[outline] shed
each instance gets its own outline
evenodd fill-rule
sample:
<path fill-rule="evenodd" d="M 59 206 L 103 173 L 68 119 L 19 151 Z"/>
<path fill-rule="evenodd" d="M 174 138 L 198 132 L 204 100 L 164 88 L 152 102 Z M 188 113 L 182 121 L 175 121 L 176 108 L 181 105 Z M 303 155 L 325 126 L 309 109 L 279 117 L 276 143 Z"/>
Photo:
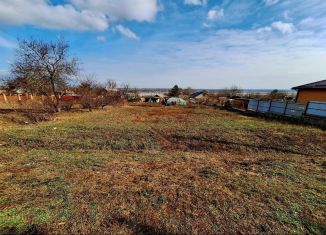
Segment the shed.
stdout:
<path fill-rule="evenodd" d="M 291 88 L 297 91 L 296 103 L 306 103 L 310 101 L 317 101 L 326 102 L 326 80 L 321 80 L 323 81 L 319 81 L 303 85 L 295 87 Z"/>
<path fill-rule="evenodd" d="M 159 95 L 154 95 L 156 96 L 150 96 L 144 97 L 143 101 L 145 102 L 152 103 L 160 103 L 163 99 L 164 98 Z"/>
<path fill-rule="evenodd" d="M 172 97 L 167 100 L 167 105 L 181 105 L 183 106 L 187 104 L 188 103 L 184 100 L 180 98 L 176 97 Z"/>
<path fill-rule="evenodd" d="M 193 93 L 189 96 L 191 100 L 192 99 L 200 99 L 204 98 L 204 97 L 208 92 L 204 90 L 203 90 L 201 91 L 200 91 Z"/>

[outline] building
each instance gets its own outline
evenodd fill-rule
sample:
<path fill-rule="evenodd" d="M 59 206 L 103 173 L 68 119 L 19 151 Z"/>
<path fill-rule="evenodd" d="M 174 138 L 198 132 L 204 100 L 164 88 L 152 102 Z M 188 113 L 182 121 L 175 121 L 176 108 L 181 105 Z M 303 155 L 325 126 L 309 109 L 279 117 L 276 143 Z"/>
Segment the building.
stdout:
<path fill-rule="evenodd" d="M 153 103 L 159 103 L 163 101 L 164 97 L 159 95 L 154 95 L 156 96 L 147 96 L 142 98 L 143 103 L 144 102 Z"/>
<path fill-rule="evenodd" d="M 192 99 L 201 99 L 205 97 L 207 93 L 208 92 L 204 90 L 202 91 L 196 92 L 190 95 L 189 98 Z"/>
<path fill-rule="evenodd" d="M 326 102 L 326 80 L 321 80 L 323 81 L 319 81 L 295 87 L 291 88 L 297 91 L 296 103 L 306 103 L 310 101 L 317 101 Z"/>

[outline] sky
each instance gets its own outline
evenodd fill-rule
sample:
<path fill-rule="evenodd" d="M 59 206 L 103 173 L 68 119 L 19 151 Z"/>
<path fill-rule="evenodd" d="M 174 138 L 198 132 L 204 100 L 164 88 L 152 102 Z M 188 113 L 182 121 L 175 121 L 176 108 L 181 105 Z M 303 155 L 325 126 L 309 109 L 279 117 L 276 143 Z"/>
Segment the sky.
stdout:
<path fill-rule="evenodd" d="M 54 41 L 62 37 L 70 43 L 72 55 L 79 58 L 81 62 L 81 74 L 91 74 L 99 81 L 114 79 L 120 84 L 128 84 L 133 87 L 144 88 L 167 88 L 177 84 L 182 87 L 219 89 L 235 85 L 245 89 L 287 89 L 299 85 L 320 80 L 326 79 L 326 0 L 321 0 L 0 0 L 0 76 L 7 76 L 10 71 L 10 64 L 14 59 L 18 38 Z"/>

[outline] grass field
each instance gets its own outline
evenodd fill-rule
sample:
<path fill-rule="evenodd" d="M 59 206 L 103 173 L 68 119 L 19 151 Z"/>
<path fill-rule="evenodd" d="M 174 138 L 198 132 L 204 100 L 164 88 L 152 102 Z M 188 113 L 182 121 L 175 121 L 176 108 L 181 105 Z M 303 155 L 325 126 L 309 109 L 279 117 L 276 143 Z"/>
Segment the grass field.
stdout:
<path fill-rule="evenodd" d="M 0 233 L 14 233 L 95 234 L 99 233 L 116 234 L 208 234 L 225 233 L 326 234 L 326 132 L 315 128 L 282 123 L 244 116 L 235 113 L 207 108 L 145 107 L 129 107 L 107 108 L 103 111 L 63 113 L 56 115 L 54 120 L 36 124 L 17 114 L 0 114 Z"/>

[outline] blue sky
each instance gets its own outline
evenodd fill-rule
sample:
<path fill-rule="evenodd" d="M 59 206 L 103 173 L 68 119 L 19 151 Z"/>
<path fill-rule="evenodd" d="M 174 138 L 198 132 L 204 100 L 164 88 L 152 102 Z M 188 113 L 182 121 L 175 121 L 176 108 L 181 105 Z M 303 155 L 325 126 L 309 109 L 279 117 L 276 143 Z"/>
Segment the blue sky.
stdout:
<path fill-rule="evenodd" d="M 59 37 L 64 37 L 71 45 L 71 53 L 82 60 L 82 74 L 94 74 L 99 81 L 114 79 L 120 84 L 127 83 L 136 87 L 170 87 L 178 83 L 181 87 L 206 88 L 222 88 L 233 85 L 237 85 L 243 88 L 288 88 L 305 83 L 326 79 L 326 1 L 321 0 L 117 0 L 0 0 L 0 75 L 5 77 L 10 69 L 10 63 L 13 59 L 17 38 L 34 38 L 46 40 L 54 40 Z"/>

